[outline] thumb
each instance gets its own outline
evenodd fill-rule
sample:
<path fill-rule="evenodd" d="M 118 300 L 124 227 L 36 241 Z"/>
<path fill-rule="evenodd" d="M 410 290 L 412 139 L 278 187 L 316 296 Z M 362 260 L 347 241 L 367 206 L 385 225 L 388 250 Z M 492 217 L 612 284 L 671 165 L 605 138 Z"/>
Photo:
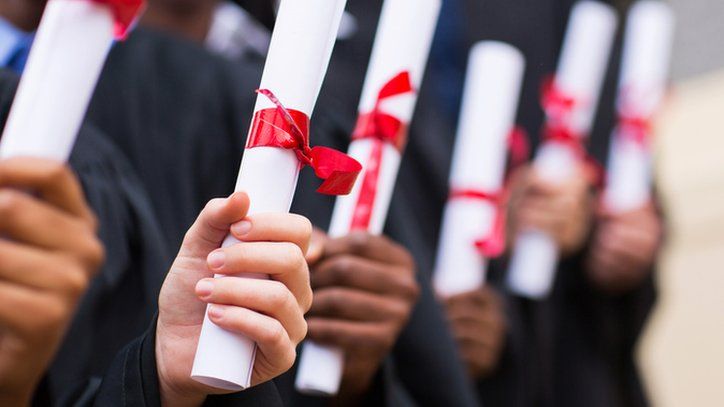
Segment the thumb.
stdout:
<path fill-rule="evenodd" d="M 314 228 L 311 238 L 309 246 L 305 257 L 309 265 L 313 265 L 320 261 L 324 254 L 326 243 L 329 237 L 323 231 L 317 228 Z"/>
<path fill-rule="evenodd" d="M 247 193 L 241 192 L 236 192 L 228 198 L 220 198 L 211 200 L 202 211 L 194 223 L 187 232 L 182 245 L 181 250 L 185 255 L 194 256 L 206 256 L 211 251 L 219 248 L 226 237 L 230 232 L 231 225 L 244 219 L 247 215 L 250 203 Z"/>

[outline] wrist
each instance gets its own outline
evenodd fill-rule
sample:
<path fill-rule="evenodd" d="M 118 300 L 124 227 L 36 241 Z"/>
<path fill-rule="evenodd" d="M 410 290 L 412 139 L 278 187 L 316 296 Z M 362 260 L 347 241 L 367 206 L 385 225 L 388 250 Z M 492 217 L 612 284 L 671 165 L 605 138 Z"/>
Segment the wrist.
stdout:
<path fill-rule="evenodd" d="M 207 395 L 201 391 L 192 387 L 185 388 L 173 372 L 173 360 L 167 360 L 162 341 L 157 336 L 155 350 L 160 397 L 161 399 L 161 406 L 186 407 L 197 407 L 202 405 L 206 399 Z M 183 377 L 190 381 L 190 374 Z"/>

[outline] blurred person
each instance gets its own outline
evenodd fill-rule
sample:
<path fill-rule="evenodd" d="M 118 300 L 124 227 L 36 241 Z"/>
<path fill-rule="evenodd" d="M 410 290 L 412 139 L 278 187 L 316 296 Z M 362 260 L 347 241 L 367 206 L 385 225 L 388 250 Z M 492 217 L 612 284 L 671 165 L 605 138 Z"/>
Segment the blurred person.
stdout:
<path fill-rule="evenodd" d="M 220 392 L 192 381 L 189 376 L 201 323 L 208 303 L 215 304 L 209 311 L 212 320 L 229 330 L 250 336 L 260 345 L 261 359 L 257 359 L 253 380 L 254 387 L 240 394 L 218 397 L 219 402 L 230 401 L 245 405 L 275 405 L 281 401 L 270 380 L 290 367 L 295 357 L 295 348 L 307 331 L 303 316 L 311 301 L 308 270 L 302 256 L 308 243 L 311 226 L 304 218 L 292 215 L 245 217 L 249 199 L 242 193 L 225 200 L 211 201 L 184 238 L 179 255 L 172 266 L 165 250 L 173 248 L 163 233 L 145 191 L 121 153 L 96 130 L 86 126 L 81 132 L 70 163 L 76 167 L 92 207 L 97 210 L 101 237 L 106 244 L 108 256 L 100 276 L 85 294 L 53 362 L 32 396 L 36 405 L 94 404 L 111 405 L 123 402 L 135 405 L 201 405 L 209 394 Z M 47 319 L 42 348 L 31 359 L 24 360 L 30 381 L 40 378 L 54 350 L 54 341 L 62 340 L 63 322 L 69 322 L 73 310 L 62 302 L 48 317 L 38 312 L 38 320 Z M 0 14 L 6 23 L 32 31 L 42 12 L 35 2 L 3 2 Z M 267 266 L 274 281 L 246 283 L 241 288 L 237 279 L 210 280 L 212 274 L 234 274 Z M 3 72 L 0 82 L 2 112 L 7 115 L 17 81 Z M 245 243 L 223 250 L 217 250 L 226 234 L 224 227 Z M 54 295 L 61 299 L 82 294 L 70 289 Z M 63 186 L 62 172 L 53 171 L 54 187 Z M 28 386 L 17 386 L 21 397 L 27 397 Z M 12 353 L 8 353 L 8 370 L 16 365 Z M 158 291 L 169 267 L 170 271 L 159 297 Z M 16 201 L 28 205 L 22 198 L 8 202 L 10 211 Z M 262 297 L 262 292 L 277 292 L 272 298 Z M 14 52 L 13 42 L 6 41 L 7 49 Z M 62 285 L 66 280 L 59 278 L 49 281 Z M 83 281 L 76 276 L 74 284 L 82 287 Z M 8 339 L 14 339 L 15 331 L 9 331 Z M 155 317 L 157 300 L 161 307 Z M 26 54 L 30 47 L 20 48 Z"/>
<path fill-rule="evenodd" d="M 510 204 L 510 228 L 534 227 L 549 231 L 562 249 L 563 256 L 552 296 L 538 304 L 512 298 L 523 323 L 517 352 L 523 380 L 530 384 L 532 403 L 544 405 L 571 405 L 630 406 L 647 404 L 633 358 L 635 344 L 654 301 L 653 268 L 662 236 L 662 217 L 653 204 L 632 213 L 615 216 L 598 207 L 599 196 L 590 167 L 579 166 L 576 177 L 566 184 L 555 186 L 547 184 L 528 168 L 521 169 L 514 177 L 512 198 Z M 475 24 L 466 24 L 471 40 L 494 39 L 509 42 L 523 51 L 529 62 L 518 119 L 536 143 L 544 114 L 538 104 L 540 87 L 546 76 L 554 71 L 567 20 L 573 1 L 544 1 L 532 6 L 525 1 L 487 2 L 467 0 L 466 15 L 477 19 Z M 614 109 L 621 40 L 619 36 L 607 78 L 595 127 L 590 140 L 589 150 L 597 162 L 606 165 L 609 139 L 615 120 Z M 611 2 L 624 11 L 630 1 Z"/>
<path fill-rule="evenodd" d="M 4 238 L 0 243 L 0 252 L 3 259 L 0 269 L 0 404 L 8 406 L 28 405 L 43 375 L 54 356 L 73 317 L 77 305 L 103 261 L 103 247 L 96 235 L 97 221 L 86 201 L 78 179 L 66 165 L 48 160 L 28 158 L 14 158 L 0 161 L 0 209 L 2 221 L 0 227 Z"/>
<path fill-rule="evenodd" d="M 356 234 L 343 239 L 324 239 L 322 257 L 309 259 L 316 297 L 309 316 L 310 336 L 323 343 L 340 345 L 346 350 L 347 360 L 339 402 L 385 400 L 388 404 L 397 405 L 410 397 L 420 403 L 474 404 L 474 397 L 467 385 L 462 367 L 458 363 L 452 339 L 447 329 L 442 311 L 435 301 L 427 279 L 416 276 L 417 265 L 403 248 L 389 238 Z M 102 122 L 110 120 L 104 127 L 131 156 L 152 189 L 167 188 L 158 178 L 169 179 L 165 174 L 172 170 L 158 158 L 169 154 L 169 160 L 189 154 L 184 151 L 187 147 L 206 176 L 192 175 L 205 188 L 208 183 L 233 185 L 237 169 L 219 171 L 217 158 L 243 149 L 243 138 L 251 117 L 231 113 L 219 104 L 203 104 L 198 112 L 207 112 L 203 119 L 192 109 L 181 119 L 191 124 L 166 133 L 170 144 L 183 133 L 192 142 L 177 144 L 182 150 L 143 151 L 139 144 L 142 138 L 128 137 L 136 131 L 112 118 L 117 107 L 105 111 L 92 107 L 91 116 Z M 124 48 L 124 61 L 136 60 L 133 69 L 146 70 L 151 60 L 159 66 L 150 70 L 163 76 L 143 78 L 150 84 L 164 83 L 165 90 L 157 92 L 166 100 L 178 100 L 172 94 L 175 88 L 168 79 L 180 65 L 202 78 L 198 93 L 229 93 L 227 88 L 219 90 L 208 75 L 195 70 L 203 56 L 189 45 L 187 57 L 170 52 L 171 46 L 161 48 L 163 34 L 143 29 Z M 348 122 L 341 122 L 336 107 L 321 102 L 312 125 L 315 142 L 345 149 L 349 141 Z M 226 66 L 239 84 L 234 88 L 239 107 L 232 112 L 251 112 L 254 100 L 252 90 L 258 85 L 261 69 L 261 60 L 243 57 Z M 318 228 L 327 228 L 334 200 L 313 194 L 300 194 L 295 199 L 294 210 L 309 217 Z M 155 23 L 172 18 L 150 17 L 157 13 L 173 13 L 172 2 L 152 2 L 144 24 L 201 43 L 199 36 L 192 36 L 184 24 L 169 25 Z M 118 87 L 125 86 L 127 96 L 150 85 L 130 84 L 123 69 L 108 69 L 97 96 L 109 97 Z M 297 394 L 293 388 L 294 371 L 277 381 L 284 397 L 291 403 L 302 404 L 325 401 Z M 132 109 L 139 123 L 149 122 L 148 117 L 163 114 L 140 107 Z M 309 174 L 302 174 L 300 184 L 310 186 L 318 184 Z M 161 53 L 178 60 L 165 62 L 153 55 Z M 413 376 L 426 385 L 409 386 Z M 357 301 L 344 301 L 341 294 L 353 296 Z M 169 198 L 163 194 L 157 194 L 156 203 Z M 203 13 L 210 7 L 199 4 L 198 12 Z M 219 151 L 207 158 L 203 150 Z M 360 65 L 364 70 L 368 64 L 366 58 Z M 355 277 L 371 274 L 375 279 Z M 215 138 L 216 131 L 226 133 Z M 405 384 L 402 389 L 397 384 L 400 380 Z M 238 165 L 238 153 L 233 160 Z"/>

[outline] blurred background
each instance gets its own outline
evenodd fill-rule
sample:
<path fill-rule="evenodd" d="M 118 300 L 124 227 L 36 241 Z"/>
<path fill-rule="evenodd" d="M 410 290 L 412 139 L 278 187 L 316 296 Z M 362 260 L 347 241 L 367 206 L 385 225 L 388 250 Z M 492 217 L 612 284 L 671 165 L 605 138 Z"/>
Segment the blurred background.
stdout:
<path fill-rule="evenodd" d="M 669 0 L 678 16 L 678 27 L 674 58 L 672 95 L 661 117 L 658 144 L 658 184 L 668 216 L 668 240 L 659 271 L 660 300 L 640 345 L 639 359 L 653 403 L 657 406 L 724 406 L 724 251 L 724 0 Z"/>

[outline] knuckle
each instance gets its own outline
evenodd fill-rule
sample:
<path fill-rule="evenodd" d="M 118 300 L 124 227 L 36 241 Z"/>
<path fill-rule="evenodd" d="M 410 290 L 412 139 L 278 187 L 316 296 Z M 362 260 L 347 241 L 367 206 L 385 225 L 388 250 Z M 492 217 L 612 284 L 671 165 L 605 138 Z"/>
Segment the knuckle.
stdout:
<path fill-rule="evenodd" d="M 49 162 L 47 165 L 46 179 L 52 183 L 61 183 L 66 182 L 73 179 L 72 173 L 68 167 L 63 163 Z"/>
<path fill-rule="evenodd" d="M 285 242 L 283 244 L 285 255 L 285 262 L 291 271 L 297 271 L 305 269 L 307 266 L 306 260 L 302 251 L 300 247 L 293 243 Z"/>
<path fill-rule="evenodd" d="M 12 190 L 8 189 L 0 190 L 0 213 L 5 217 L 12 217 L 16 213 L 17 213 L 21 206 L 21 197 L 19 192 Z"/>
<path fill-rule="evenodd" d="M 351 234 L 350 235 L 350 248 L 352 252 L 357 253 L 362 251 L 368 246 L 369 246 L 373 238 L 369 233 L 363 232 L 356 232 Z"/>
<path fill-rule="evenodd" d="M 285 341 L 286 333 L 283 327 L 279 321 L 273 320 L 262 332 L 260 339 L 265 343 L 269 345 L 274 347 L 283 346 Z"/>
<path fill-rule="evenodd" d="M 330 270 L 330 275 L 333 284 L 340 285 L 347 283 L 349 279 L 349 276 L 353 269 L 355 261 L 353 257 L 348 255 L 343 255 L 335 259 Z"/>

